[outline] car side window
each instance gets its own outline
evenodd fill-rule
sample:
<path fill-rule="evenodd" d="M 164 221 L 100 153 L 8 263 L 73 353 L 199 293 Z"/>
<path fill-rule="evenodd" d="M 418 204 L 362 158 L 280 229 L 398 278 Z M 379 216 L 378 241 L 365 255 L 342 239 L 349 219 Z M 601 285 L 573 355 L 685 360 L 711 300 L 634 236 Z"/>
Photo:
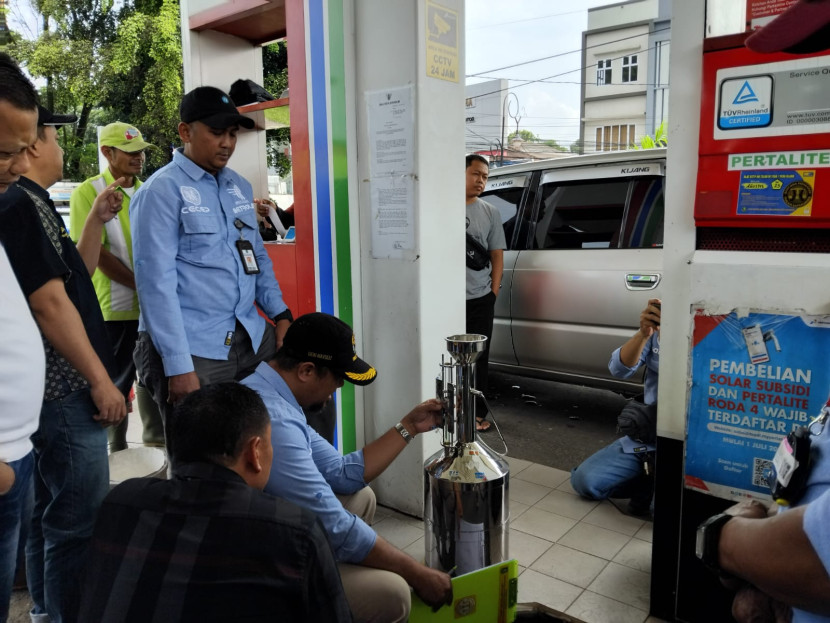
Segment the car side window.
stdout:
<path fill-rule="evenodd" d="M 594 179 L 568 183 L 554 182 L 543 184 L 540 189 L 541 195 L 534 229 L 533 249 L 578 249 L 613 248 L 617 246 L 629 190 L 629 179 L 599 180 Z"/>
<path fill-rule="evenodd" d="M 484 192 L 479 197 L 499 210 L 508 250 L 520 250 L 526 248 L 526 243 L 529 231 L 529 223 L 522 218 L 521 207 L 526 194 L 529 175 L 491 177 Z"/>
<path fill-rule="evenodd" d="M 664 212 L 664 178 L 660 176 L 639 178 L 632 182 L 632 190 L 623 230 L 623 234 L 619 246 L 623 248 L 654 248 L 663 246 Z"/>

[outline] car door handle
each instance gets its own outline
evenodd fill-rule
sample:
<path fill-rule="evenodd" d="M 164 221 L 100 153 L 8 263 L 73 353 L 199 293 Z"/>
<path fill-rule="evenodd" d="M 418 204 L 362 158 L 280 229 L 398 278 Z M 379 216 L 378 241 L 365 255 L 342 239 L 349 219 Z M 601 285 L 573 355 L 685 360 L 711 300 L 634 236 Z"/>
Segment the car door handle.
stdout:
<path fill-rule="evenodd" d="M 651 290 L 657 287 L 661 279 L 661 274 L 653 274 L 629 273 L 625 275 L 625 285 L 628 290 Z"/>

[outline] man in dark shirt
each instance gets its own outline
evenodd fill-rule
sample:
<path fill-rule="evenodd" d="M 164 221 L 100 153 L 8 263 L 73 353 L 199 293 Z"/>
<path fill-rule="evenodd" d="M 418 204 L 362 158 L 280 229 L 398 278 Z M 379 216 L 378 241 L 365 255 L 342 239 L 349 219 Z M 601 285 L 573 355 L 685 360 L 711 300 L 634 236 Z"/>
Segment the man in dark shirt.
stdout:
<path fill-rule="evenodd" d="M 48 614 L 52 623 L 75 621 L 80 590 L 78 580 L 98 508 L 108 490 L 109 476 L 105 426 L 117 423 L 127 414 L 124 397 L 111 381 L 106 367 L 111 350 L 88 268 L 97 264 L 97 255 L 83 258 L 67 233 L 46 189 L 62 177 L 63 153 L 57 141 L 57 126 L 75 122 L 74 116 L 56 115 L 40 107 L 36 141 L 28 149 L 30 171 L 0 197 L 0 240 L 42 335 L 46 358 L 46 382 L 38 429 L 32 436 L 35 454 L 35 508 L 27 549 L 27 577 L 34 604 L 33 614 Z M 114 188 L 107 188 L 98 206 L 117 198 Z M 91 225 L 103 226 L 98 209 L 92 210 Z M 89 248 L 88 242 L 78 248 Z"/>
<path fill-rule="evenodd" d="M 301 621 L 352 621 L 334 557 L 321 523 L 311 511 L 262 492 L 270 476 L 272 457 L 270 420 L 264 404 L 255 391 L 234 382 L 211 384 L 184 397 L 167 426 L 173 464 L 173 480 L 142 478 L 129 480 L 116 487 L 103 502 L 93 539 L 81 608 L 82 623 L 120 622 Z"/>

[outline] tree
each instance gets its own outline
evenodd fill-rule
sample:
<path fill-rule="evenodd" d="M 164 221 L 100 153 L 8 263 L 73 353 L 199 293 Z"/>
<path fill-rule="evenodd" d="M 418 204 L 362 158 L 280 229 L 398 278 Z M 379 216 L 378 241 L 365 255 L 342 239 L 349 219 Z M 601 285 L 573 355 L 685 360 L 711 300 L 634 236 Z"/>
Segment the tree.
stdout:
<path fill-rule="evenodd" d="M 65 173 L 69 179 L 79 181 L 98 171 L 95 126 L 118 120 L 129 122 L 140 128 L 146 139 L 162 148 L 148 152 L 148 174 L 168 161 L 178 119 L 177 109 L 182 89 L 182 65 L 178 0 L 127 0 L 123 3 L 112 0 L 34 0 L 34 8 L 41 17 L 43 31 L 35 41 L 17 39 L 10 46 L 10 53 L 21 61 L 32 76 L 47 80 L 41 96 L 46 106 L 64 112 L 73 112 L 79 116 L 78 124 L 63 128 L 60 139 L 65 152 Z"/>
<path fill-rule="evenodd" d="M 286 41 L 279 41 L 263 47 L 263 63 L 264 85 L 265 89 L 278 98 L 288 88 L 287 51 Z M 290 128 L 279 128 L 266 131 L 266 151 L 268 167 L 275 169 L 280 177 L 287 177 L 291 171 L 291 160 L 285 153 L 286 146 L 290 144 Z"/>
<path fill-rule="evenodd" d="M 513 132 L 508 135 L 507 139 L 508 143 L 512 140 L 518 137 L 525 142 L 539 142 L 540 138 L 530 131 L 525 129 L 522 129 L 517 132 Z"/>
<path fill-rule="evenodd" d="M 565 152 L 569 150 L 561 145 L 555 140 L 551 139 L 543 140 L 543 144 L 556 150 L 556 151 Z"/>
<path fill-rule="evenodd" d="M 570 145 L 570 152 L 576 154 L 584 154 L 584 145 L 583 140 L 579 139 L 575 141 Z"/>

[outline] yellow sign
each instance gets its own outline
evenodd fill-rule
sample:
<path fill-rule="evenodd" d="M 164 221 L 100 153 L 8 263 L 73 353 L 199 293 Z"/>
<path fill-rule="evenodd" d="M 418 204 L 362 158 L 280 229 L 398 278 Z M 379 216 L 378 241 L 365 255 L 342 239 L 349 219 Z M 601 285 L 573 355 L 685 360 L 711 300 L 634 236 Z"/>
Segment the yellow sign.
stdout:
<path fill-rule="evenodd" d="M 426 5 L 426 71 L 428 77 L 455 82 L 459 82 L 458 48 L 458 12 L 446 8 L 431 1 L 427 0 Z"/>

